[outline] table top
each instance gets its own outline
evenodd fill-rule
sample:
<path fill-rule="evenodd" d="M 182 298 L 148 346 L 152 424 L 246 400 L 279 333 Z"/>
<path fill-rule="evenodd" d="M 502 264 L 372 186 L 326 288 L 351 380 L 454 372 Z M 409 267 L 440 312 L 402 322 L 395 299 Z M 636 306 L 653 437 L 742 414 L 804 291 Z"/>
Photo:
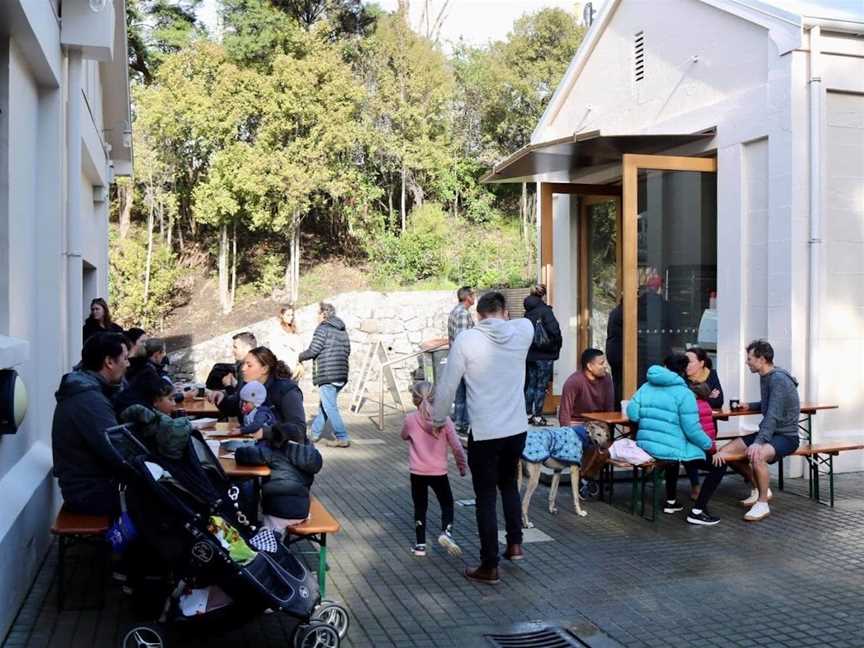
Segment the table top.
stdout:
<path fill-rule="evenodd" d="M 605 423 L 611 425 L 630 425 L 631 422 L 627 416 L 619 411 L 610 411 L 608 412 L 603 412 L 581 413 L 580 416 L 585 419 Z"/>
<path fill-rule="evenodd" d="M 627 416 L 619 411 L 611 411 L 607 412 L 601 412 L 581 413 L 580 416 L 585 419 L 605 423 L 611 425 L 635 425 Z M 724 409 L 713 411 L 713 418 L 721 420 L 727 420 L 732 417 L 755 415 L 759 415 L 761 411 L 752 409 L 744 410 L 734 410 Z M 839 405 L 829 404 L 804 403 L 800 407 L 801 414 L 813 414 L 821 410 L 837 409 Z"/>
<path fill-rule="evenodd" d="M 731 417 L 755 415 L 760 415 L 761 413 L 759 409 L 735 410 L 725 409 L 713 411 L 713 416 L 715 419 L 726 420 Z M 800 413 L 811 415 L 816 413 L 821 410 L 838 409 L 839 405 L 833 404 L 811 403 L 804 403 L 800 405 Z"/>
<path fill-rule="evenodd" d="M 241 438 L 252 438 L 251 435 L 242 434 L 240 425 L 231 425 L 228 431 L 224 432 L 218 431 L 212 425 L 201 429 L 200 431 L 206 440 L 227 440 Z"/>
<path fill-rule="evenodd" d="M 220 456 L 219 459 L 223 469 L 229 477 L 267 477 L 271 475 L 271 469 L 267 466 L 254 466 L 237 464 L 236 459 Z"/>
<path fill-rule="evenodd" d="M 185 410 L 188 416 L 193 417 L 221 416 L 222 414 L 216 405 L 208 402 L 206 399 L 200 399 L 194 398 L 192 399 L 187 399 L 177 405 L 177 409 Z"/>

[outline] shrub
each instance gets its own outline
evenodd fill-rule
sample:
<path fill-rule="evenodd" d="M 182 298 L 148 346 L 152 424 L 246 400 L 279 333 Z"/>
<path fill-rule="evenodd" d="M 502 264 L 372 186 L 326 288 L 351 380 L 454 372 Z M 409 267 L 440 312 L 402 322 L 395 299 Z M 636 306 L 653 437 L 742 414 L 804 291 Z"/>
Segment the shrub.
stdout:
<path fill-rule="evenodd" d="M 109 301 L 114 319 L 124 327 L 139 326 L 149 331 L 160 328 L 164 319 L 178 303 L 181 297 L 176 285 L 184 272 L 170 248 L 154 239 L 148 298 L 145 303 L 144 293 L 147 251 L 147 234 L 133 227 L 122 242 L 114 228 L 110 231 L 109 278 Z"/>
<path fill-rule="evenodd" d="M 497 216 L 487 223 L 473 224 L 447 217 L 437 204 L 428 203 L 412 212 L 410 229 L 400 236 L 388 231 L 370 239 L 367 248 L 375 281 L 378 287 L 392 288 L 420 283 L 431 285 L 470 285 L 482 287 L 515 287 L 529 285 L 533 275 L 533 243 L 527 248 L 516 226 L 504 222 Z"/>

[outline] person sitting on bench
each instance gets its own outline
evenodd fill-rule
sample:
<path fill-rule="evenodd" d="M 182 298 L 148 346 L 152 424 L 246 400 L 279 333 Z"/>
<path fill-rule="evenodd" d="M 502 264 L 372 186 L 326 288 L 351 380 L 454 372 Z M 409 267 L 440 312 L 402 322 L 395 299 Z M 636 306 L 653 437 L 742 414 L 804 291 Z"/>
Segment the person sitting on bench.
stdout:
<path fill-rule="evenodd" d="M 739 503 L 750 508 L 743 518 L 750 522 L 760 521 L 771 513 L 767 502 L 772 496 L 769 486 L 770 480 L 768 466 L 795 452 L 799 446 L 798 425 L 800 417 L 800 404 L 797 389 L 798 381 L 785 370 L 774 365 L 774 350 L 766 340 L 756 340 L 747 345 L 747 365 L 750 372 L 760 374 L 760 401 L 742 405 L 741 409 L 761 410 L 762 418 L 758 432 L 732 441 L 713 457 L 714 467 L 706 479 L 696 503 L 688 518 L 688 522 L 697 524 L 716 523 L 717 519 L 706 514 L 705 509 L 708 501 L 722 479 L 725 472 L 726 457 L 745 453 L 752 468 L 755 485 L 749 497 Z M 700 517 L 709 518 L 715 521 L 693 522 Z"/>
<path fill-rule="evenodd" d="M 124 377 L 128 364 L 127 349 L 123 335 L 118 333 L 97 333 L 89 338 L 83 347 L 81 369 L 64 375 L 56 394 L 57 403 L 52 424 L 52 436 L 54 475 L 58 478 L 61 491 L 67 509 L 76 513 L 95 515 L 112 515 L 119 510 L 118 484 L 116 478 L 115 455 L 104 435 L 105 429 L 118 425 L 112 402 L 114 393 Z"/>

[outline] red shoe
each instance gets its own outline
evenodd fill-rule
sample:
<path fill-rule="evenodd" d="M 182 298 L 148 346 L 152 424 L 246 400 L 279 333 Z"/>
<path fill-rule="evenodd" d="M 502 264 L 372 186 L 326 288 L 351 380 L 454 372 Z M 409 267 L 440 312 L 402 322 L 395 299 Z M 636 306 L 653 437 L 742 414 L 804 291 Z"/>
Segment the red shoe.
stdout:
<path fill-rule="evenodd" d="M 491 585 L 500 583 L 499 573 L 497 568 L 484 568 L 481 566 L 472 570 L 467 568 L 464 571 L 464 576 L 469 580 L 476 582 Z"/>
<path fill-rule="evenodd" d="M 525 556 L 521 544 L 513 544 L 508 546 L 503 556 L 507 559 L 513 561 L 523 560 Z"/>

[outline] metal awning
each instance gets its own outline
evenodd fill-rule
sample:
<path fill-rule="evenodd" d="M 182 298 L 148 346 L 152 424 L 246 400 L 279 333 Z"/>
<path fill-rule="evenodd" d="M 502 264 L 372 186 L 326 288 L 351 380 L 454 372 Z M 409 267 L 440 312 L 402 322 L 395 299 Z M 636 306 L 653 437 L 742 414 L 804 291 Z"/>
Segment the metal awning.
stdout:
<path fill-rule="evenodd" d="M 576 171 L 620 162 L 622 154 L 656 154 L 697 141 L 711 139 L 716 134 L 713 129 L 692 134 L 603 135 L 600 131 L 593 131 L 546 142 L 527 145 L 494 166 L 491 172 L 482 178 L 483 183 L 535 181 L 548 174 L 570 174 Z"/>

